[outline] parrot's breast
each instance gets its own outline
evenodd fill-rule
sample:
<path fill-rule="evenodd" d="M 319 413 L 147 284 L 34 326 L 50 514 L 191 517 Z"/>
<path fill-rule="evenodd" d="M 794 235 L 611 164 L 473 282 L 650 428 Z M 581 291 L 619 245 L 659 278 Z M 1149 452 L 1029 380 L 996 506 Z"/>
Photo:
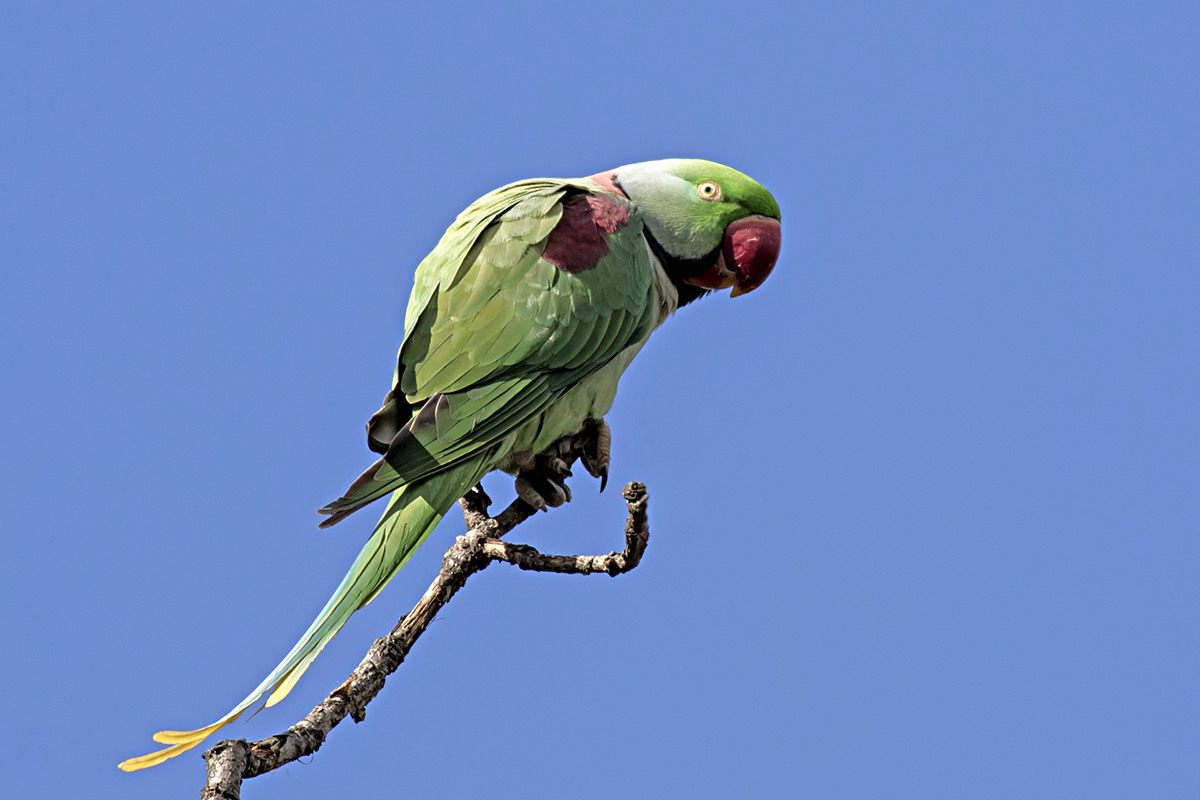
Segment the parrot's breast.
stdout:
<path fill-rule="evenodd" d="M 678 308 L 678 291 L 647 243 L 646 247 L 654 275 L 649 301 L 655 306 L 655 312 L 652 324 L 642 339 L 622 350 L 610 361 L 569 389 L 543 412 L 514 431 L 500 450 L 501 455 L 496 468 L 512 474 L 528 468 L 537 455 L 549 452 L 560 438 L 581 433 L 588 419 L 601 419 L 612 408 L 621 376 L 652 334 Z"/>

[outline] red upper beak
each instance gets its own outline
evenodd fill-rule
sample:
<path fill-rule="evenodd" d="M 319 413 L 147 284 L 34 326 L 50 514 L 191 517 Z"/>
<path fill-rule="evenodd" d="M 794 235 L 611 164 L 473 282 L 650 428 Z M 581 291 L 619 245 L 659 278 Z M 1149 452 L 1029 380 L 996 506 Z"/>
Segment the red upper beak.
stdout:
<path fill-rule="evenodd" d="M 781 244 L 781 226 L 778 220 L 759 215 L 754 215 L 731 223 L 726 229 L 722 249 L 726 262 L 735 272 L 731 297 L 747 293 L 760 286 L 771 272 L 779 255 Z"/>

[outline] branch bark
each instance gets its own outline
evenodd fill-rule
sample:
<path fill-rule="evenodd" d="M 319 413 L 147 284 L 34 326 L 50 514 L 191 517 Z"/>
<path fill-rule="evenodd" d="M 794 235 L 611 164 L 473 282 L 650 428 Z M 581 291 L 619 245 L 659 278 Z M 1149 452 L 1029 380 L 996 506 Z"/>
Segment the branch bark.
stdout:
<path fill-rule="evenodd" d="M 524 570 L 576 574 L 604 573 L 615 576 L 636 568 L 649 541 L 646 485 L 632 481 L 621 491 L 628 507 L 624 551 L 592 556 L 546 555 L 527 545 L 506 543 L 500 538 L 537 512 L 519 498 L 494 518 L 486 513 L 491 501 L 479 486 L 475 488 L 460 501 L 468 529 L 446 552 L 438 575 L 411 611 L 403 615 L 389 634 L 376 640 L 358 666 L 346 680 L 305 717 L 284 732 L 258 741 L 226 740 L 218 743 L 204 753 L 208 776 L 201 794 L 201 800 L 240 800 L 241 782 L 318 751 L 330 731 L 348 716 L 358 722 L 364 721 L 367 704 L 381 691 L 388 675 L 396 671 L 439 610 L 464 586 L 469 577 L 497 561 L 509 562 Z"/>

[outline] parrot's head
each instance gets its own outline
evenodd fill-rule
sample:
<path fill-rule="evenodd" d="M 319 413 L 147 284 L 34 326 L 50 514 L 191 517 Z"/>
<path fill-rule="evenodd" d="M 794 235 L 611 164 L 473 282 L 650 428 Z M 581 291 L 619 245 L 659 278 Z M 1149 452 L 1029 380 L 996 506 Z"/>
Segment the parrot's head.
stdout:
<path fill-rule="evenodd" d="M 712 290 L 732 288 L 731 296 L 742 295 L 760 286 L 773 269 L 781 247 L 780 209 L 772 194 L 754 179 L 725 165 L 699 159 L 670 159 L 623 166 L 610 173 L 612 183 L 629 197 L 642 213 L 652 247 L 680 292 L 680 306 Z"/>

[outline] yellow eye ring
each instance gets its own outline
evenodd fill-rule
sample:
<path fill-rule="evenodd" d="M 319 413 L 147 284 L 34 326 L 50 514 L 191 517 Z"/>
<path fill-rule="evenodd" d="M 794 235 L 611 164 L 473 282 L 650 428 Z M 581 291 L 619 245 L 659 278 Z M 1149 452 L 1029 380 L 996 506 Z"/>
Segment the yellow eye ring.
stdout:
<path fill-rule="evenodd" d="M 712 181 L 704 181 L 698 185 L 697 190 L 700 197 L 707 201 L 717 201 L 721 199 L 721 190 L 718 184 Z"/>

